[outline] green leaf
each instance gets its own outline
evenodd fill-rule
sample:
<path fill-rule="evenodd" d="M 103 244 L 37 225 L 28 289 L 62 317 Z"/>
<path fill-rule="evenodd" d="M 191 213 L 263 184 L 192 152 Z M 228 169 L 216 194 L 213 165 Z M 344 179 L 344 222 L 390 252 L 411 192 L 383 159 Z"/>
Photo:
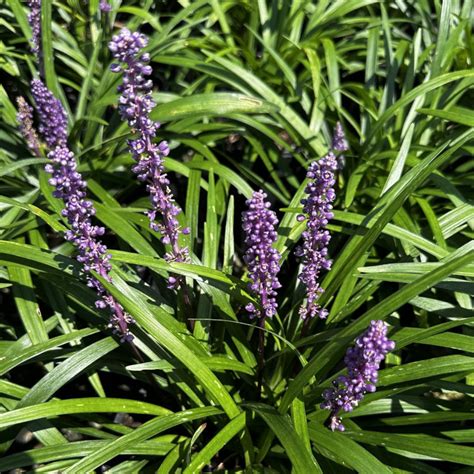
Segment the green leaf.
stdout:
<path fill-rule="evenodd" d="M 82 441 L 69 443 L 65 445 L 57 445 L 33 449 L 7 456 L 0 460 L 0 469 L 3 471 L 39 464 L 51 463 L 57 460 L 73 458 L 81 458 L 93 454 L 108 444 L 107 441 L 99 440 L 101 441 Z M 126 456 L 164 456 L 174 447 L 173 443 L 149 441 L 143 441 L 138 445 L 132 445 L 123 450 L 122 454 Z M 59 466 L 64 466 L 58 471 L 54 470 L 51 464 L 46 465 L 48 472 L 59 472 L 63 473 L 68 472 L 66 468 L 76 461 L 72 460 Z M 34 472 L 41 472 L 36 466 Z"/>
<path fill-rule="evenodd" d="M 439 377 L 446 374 L 454 374 L 457 372 L 463 372 L 474 371 L 474 358 L 460 355 L 449 355 L 430 359 L 413 362 L 399 366 L 388 368 L 381 371 L 378 386 L 384 386 L 398 384 L 414 380 L 421 380 L 426 378 Z"/>
<path fill-rule="evenodd" d="M 56 218 L 37 207 L 31 204 L 27 204 L 8 198 L 0 196 L 0 202 L 2 202 L 10 205 L 27 211 L 36 216 L 40 218 L 46 223 L 54 230 L 57 232 L 63 232 L 67 230 Z"/>
<path fill-rule="evenodd" d="M 202 418 L 206 418 L 220 413 L 220 410 L 213 407 L 203 407 L 164 416 L 148 421 L 130 433 L 107 443 L 107 445 L 97 450 L 75 464 L 65 471 L 65 474 L 71 474 L 81 472 L 90 472 L 117 456 L 123 454 L 124 450 L 132 448 L 137 445 L 140 445 L 143 441 L 180 424 Z M 152 453 L 152 455 L 161 455 L 158 453 Z"/>
<path fill-rule="evenodd" d="M 324 49 L 325 55 L 326 66 L 329 83 L 329 91 L 331 94 L 337 107 L 341 107 L 341 99 L 340 86 L 339 71 L 337 59 L 337 53 L 333 41 L 328 38 L 322 38 L 322 44 Z"/>
<path fill-rule="evenodd" d="M 249 184 L 237 173 L 229 168 L 223 165 L 216 163 L 212 163 L 207 161 L 199 160 L 195 159 L 188 163 L 189 168 L 214 172 L 215 174 L 224 179 L 233 186 L 242 194 L 247 198 L 250 198 L 252 196 L 253 190 Z"/>
<path fill-rule="evenodd" d="M 331 453 L 332 457 L 341 464 L 350 466 L 358 472 L 378 474 L 379 473 L 389 473 L 392 471 L 382 463 L 374 456 L 369 452 L 358 444 L 351 441 L 348 437 L 336 432 L 332 432 L 328 429 L 322 426 L 311 423 L 309 427 L 309 434 L 312 441 L 318 449 Z"/>
<path fill-rule="evenodd" d="M 36 158 L 32 158 L 28 159 L 25 159 L 15 162 L 0 166 L 0 176 L 8 175 L 14 171 L 21 168 L 33 165 L 39 165 L 47 163 L 51 160 L 48 159 Z"/>
<path fill-rule="evenodd" d="M 191 252 L 193 249 L 197 238 L 199 234 L 199 209 L 201 186 L 200 188 L 201 172 L 198 170 L 193 170 L 189 170 L 189 175 L 186 199 L 186 207 L 185 211 L 190 231 Z"/>
<path fill-rule="evenodd" d="M 474 127 L 474 113 L 472 110 L 461 107 L 454 106 L 449 108 L 449 110 L 431 109 L 423 108 L 417 109 L 418 113 L 424 114 L 435 117 L 438 117 L 448 121 L 457 123 L 471 127 Z"/>
<path fill-rule="evenodd" d="M 402 175 L 406 159 L 410 149 L 411 144 L 414 131 L 414 123 L 409 128 L 404 138 L 399 151 L 395 159 L 392 167 L 382 190 L 382 194 L 386 192 L 389 188 L 399 180 Z"/>
<path fill-rule="evenodd" d="M 9 411 L 10 412 L 0 413 L 0 427 L 2 428 L 36 420 L 62 415 L 88 413 L 117 413 L 121 412 L 133 414 L 139 414 L 160 416 L 168 414 L 169 410 L 153 404 L 132 400 L 113 398 L 92 398 L 85 397 L 81 398 L 64 400 L 55 400 Z"/>
<path fill-rule="evenodd" d="M 156 106 L 152 112 L 151 118 L 160 122 L 165 122 L 189 117 L 220 116 L 224 116 L 231 113 L 259 114 L 276 112 L 277 107 L 261 99 L 241 94 L 233 93 L 216 92 L 207 94 L 197 94 L 190 97 L 182 98 Z"/>
<path fill-rule="evenodd" d="M 175 357 L 185 365 L 208 393 L 212 400 L 219 404 L 229 416 L 231 418 L 238 415 L 240 411 L 229 393 L 222 384 L 207 366 L 201 362 L 189 348 L 184 345 L 178 337 L 156 319 L 153 314 L 137 304 L 136 299 L 132 299 L 133 291 L 122 284 L 118 285 L 118 279 L 115 277 L 115 287 L 101 278 L 101 282 L 106 288 L 124 307 L 141 326 L 144 329 Z"/>
<path fill-rule="evenodd" d="M 224 251 L 222 269 L 223 273 L 232 274 L 234 262 L 235 253 L 234 236 L 234 197 L 230 195 L 227 211 L 225 228 L 224 243 Z"/>
<path fill-rule="evenodd" d="M 255 374 L 254 370 L 250 367 L 243 363 L 234 359 L 231 359 L 225 356 L 214 355 L 210 357 L 200 357 L 200 360 L 208 366 L 212 371 L 233 371 L 245 373 L 251 375 Z M 127 370 L 133 371 L 152 370 L 162 370 L 166 372 L 174 370 L 173 364 L 163 360 L 158 361 L 153 361 L 127 366 Z"/>
<path fill-rule="evenodd" d="M 19 408 L 44 402 L 50 398 L 56 391 L 85 370 L 98 360 L 115 349 L 119 345 L 113 338 L 109 337 L 91 344 L 73 355 L 57 366 L 34 385 L 25 397 L 21 400 L 17 406 Z"/>
<path fill-rule="evenodd" d="M 101 220 L 106 226 L 112 230 L 135 250 L 143 255 L 156 256 L 156 251 L 135 228 L 135 227 L 128 222 L 127 219 L 115 212 L 113 208 L 104 206 L 104 205 L 98 203 L 94 203 L 97 212 L 96 214 L 99 220 Z"/>
<path fill-rule="evenodd" d="M 307 450 L 311 453 L 311 445 L 308 428 L 308 424 L 305 407 L 304 401 L 300 400 L 299 398 L 295 398 L 292 403 L 291 408 L 291 414 L 295 430 L 305 445 Z M 313 462 L 317 463 L 313 455 Z"/>
<path fill-rule="evenodd" d="M 417 98 L 444 85 L 454 81 L 466 78 L 471 81 L 474 76 L 474 71 L 470 70 L 461 70 L 444 74 L 436 77 L 414 88 L 391 106 L 380 116 L 375 125 L 371 130 L 367 137 L 366 142 L 370 143 L 384 125 L 386 121 L 395 116 L 397 110 L 413 101 Z"/>
<path fill-rule="evenodd" d="M 192 278 L 198 282 L 204 282 L 217 288 L 224 288 L 235 297 L 244 302 L 254 302 L 253 298 L 250 297 L 246 291 L 247 287 L 243 281 L 235 277 L 227 275 L 220 271 L 201 265 L 182 263 L 168 263 L 162 259 L 154 258 L 142 255 L 143 256 L 121 251 L 112 251 L 113 258 L 118 261 L 145 266 L 157 270 L 163 270 Z"/>
<path fill-rule="evenodd" d="M 24 268 L 13 266 L 9 268 L 9 278 L 13 286 L 13 293 L 16 305 L 22 321 L 32 343 L 37 344 L 49 339 L 45 328 L 40 309 L 37 303 L 33 283 L 30 272 Z"/>
<path fill-rule="evenodd" d="M 390 448 L 399 449 L 412 453 L 420 454 L 431 457 L 435 459 L 445 460 L 467 465 L 474 466 L 474 448 L 450 443 L 443 439 L 434 440 L 404 435 L 372 432 L 364 430 L 355 432 L 351 431 L 347 432 L 347 436 L 362 443 Z"/>
<path fill-rule="evenodd" d="M 30 40 L 31 36 L 31 29 L 29 25 L 27 15 L 24 10 L 24 8 L 20 1 L 21 0 L 7 0 L 14 15 L 16 20 L 19 24 L 22 31 L 27 40 Z"/>
<path fill-rule="evenodd" d="M 54 348 L 73 341 L 79 340 L 90 335 L 97 333 L 97 329 L 89 328 L 80 330 L 71 332 L 71 333 L 55 337 L 48 340 L 22 349 L 21 352 L 10 353 L 8 357 L 4 356 L 0 357 L 0 375 L 3 375 L 15 367 Z"/>
<path fill-rule="evenodd" d="M 46 80 L 46 84 L 49 90 L 58 98 L 64 99 L 54 67 L 54 57 L 52 33 L 52 0 L 42 0 L 41 11 L 41 39 L 42 43 L 41 48 L 41 52 L 44 69 L 44 75 Z M 62 99 L 63 106 L 65 106 L 65 101 Z"/>
<path fill-rule="evenodd" d="M 249 403 L 245 405 L 264 420 L 279 440 L 286 453 L 290 459 L 295 473 L 301 474 L 314 473 L 318 473 L 322 472 L 320 468 L 306 447 L 304 442 L 293 428 L 287 417 L 278 413 L 273 407 L 260 403 Z"/>
<path fill-rule="evenodd" d="M 235 436 L 245 428 L 246 420 L 246 413 L 241 413 L 240 415 L 234 418 L 220 431 L 216 434 L 196 456 L 183 472 L 183 474 L 190 474 L 201 471 L 204 467 L 220 449 L 221 449 Z"/>
<path fill-rule="evenodd" d="M 424 263 L 403 263 L 385 264 L 358 268 L 359 272 L 368 274 L 377 273 L 387 274 L 387 273 L 404 275 L 405 274 L 423 274 L 429 271 L 431 271 L 442 266 L 442 262 L 428 262 Z M 471 265 L 467 265 L 452 274 L 469 277 L 474 277 L 474 267 Z"/>

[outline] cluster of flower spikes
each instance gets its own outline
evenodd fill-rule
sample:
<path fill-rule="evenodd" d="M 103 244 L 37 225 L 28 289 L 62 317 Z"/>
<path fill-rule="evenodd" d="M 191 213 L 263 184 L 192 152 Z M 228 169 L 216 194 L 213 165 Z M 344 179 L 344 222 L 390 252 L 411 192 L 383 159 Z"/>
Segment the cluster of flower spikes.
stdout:
<path fill-rule="evenodd" d="M 67 116 L 61 104 L 40 80 L 34 80 L 32 84 L 32 91 L 36 105 L 40 123 L 39 129 L 50 150 L 48 157 L 53 161 L 45 166 L 45 170 L 52 175 L 48 183 L 55 187 L 54 196 L 63 200 L 64 206 L 62 214 L 68 221 L 70 228 L 65 234 L 65 238 L 73 244 L 78 250 L 77 260 L 81 263 L 86 276 L 87 285 L 96 291 L 98 298 L 96 306 L 102 309 L 109 308 L 112 314 L 109 325 L 115 333 L 120 335 L 122 341 L 131 341 L 133 338 L 127 326 L 135 321 L 126 313 L 121 305 L 107 292 L 103 286 L 90 272 L 94 271 L 107 280 L 112 281 L 109 273 L 111 269 L 110 258 L 106 247 L 99 239 L 105 232 L 104 228 L 92 224 L 92 218 L 96 212 L 91 201 L 86 200 L 86 183 L 77 169 L 77 163 L 73 154 L 67 146 Z"/>
<path fill-rule="evenodd" d="M 331 410 L 330 419 L 330 426 L 332 430 L 344 431 L 344 427 L 338 414 L 341 410 L 348 412 L 357 406 L 367 392 L 375 392 L 378 379 L 378 370 L 387 353 L 395 349 L 395 343 L 387 338 L 387 326 L 382 320 L 372 321 L 367 330 L 356 339 L 355 346 L 347 350 L 344 360 L 347 370 L 347 375 L 340 376 L 333 382 L 334 388 L 323 391 L 323 397 L 325 401 L 321 404 L 321 408 Z"/>
<path fill-rule="evenodd" d="M 169 181 L 164 169 L 163 160 L 169 153 L 169 148 L 167 142 L 153 143 L 160 124 L 150 119 L 149 115 L 155 105 L 151 97 L 152 81 L 146 78 L 152 73 L 152 68 L 148 64 L 150 58 L 147 53 L 142 53 L 142 49 L 147 46 L 148 40 L 146 36 L 137 32 L 131 32 L 124 27 L 118 35 L 114 36 L 109 44 L 109 48 L 115 59 L 120 62 L 111 66 L 112 72 L 123 72 L 123 83 L 118 89 L 121 94 L 119 110 L 122 119 L 127 122 L 131 129 L 137 136 L 128 142 L 129 148 L 136 163 L 132 169 L 140 181 L 146 182 L 152 205 L 152 210 L 147 212 L 151 229 L 161 233 L 163 243 L 170 246 L 170 251 L 165 254 L 165 260 L 169 262 L 185 262 L 189 260 L 188 248 L 179 246 L 179 238 L 181 231 L 184 235 L 190 232 L 188 228 L 181 229 L 177 216 L 181 212 L 180 208 L 176 205 Z M 170 276 L 168 283 L 169 288 L 178 288 L 182 283 L 182 279 Z M 156 221 L 161 215 L 161 222 Z"/>
<path fill-rule="evenodd" d="M 33 109 L 26 101 L 22 96 L 17 97 L 18 112 L 16 117 L 19 124 L 20 131 L 26 142 L 29 148 L 35 156 L 40 156 L 40 146 L 37 134 L 33 124 Z"/>
<path fill-rule="evenodd" d="M 248 267 L 248 274 L 251 281 L 249 287 L 252 294 L 257 297 L 263 309 L 263 313 L 251 303 L 247 304 L 246 309 L 252 317 L 264 318 L 273 316 L 277 312 L 276 292 L 281 286 L 277 277 L 280 267 L 279 263 L 281 256 L 273 246 L 277 239 L 275 227 L 278 223 L 276 213 L 270 209 L 270 203 L 266 201 L 267 195 L 261 190 L 253 193 L 252 198 L 246 201 L 248 210 L 243 213 L 242 224 L 245 235 L 246 250 L 244 260 Z"/>
<path fill-rule="evenodd" d="M 39 59 L 41 48 L 41 0 L 28 0 L 27 3 L 30 10 L 28 17 L 28 21 L 32 31 L 31 46 L 31 50 Z"/>
<path fill-rule="evenodd" d="M 323 291 L 319 283 L 321 269 L 330 270 L 332 262 L 328 257 L 328 246 L 331 236 L 326 227 L 329 221 L 333 217 L 332 206 L 336 196 L 334 191 L 335 179 L 335 172 L 338 167 L 337 158 L 333 151 L 344 151 L 348 149 L 342 126 L 338 123 L 335 130 L 332 148 L 323 158 L 310 164 L 307 175 L 309 181 L 305 191 L 308 196 L 301 200 L 304 214 L 298 216 L 299 221 L 307 220 L 306 228 L 302 235 L 304 244 L 296 249 L 296 256 L 303 256 L 303 267 L 299 277 L 306 287 L 307 299 L 306 304 L 302 305 L 299 312 L 302 319 L 317 317 L 323 319 L 327 317 L 327 311 L 318 304 L 319 297 Z"/>

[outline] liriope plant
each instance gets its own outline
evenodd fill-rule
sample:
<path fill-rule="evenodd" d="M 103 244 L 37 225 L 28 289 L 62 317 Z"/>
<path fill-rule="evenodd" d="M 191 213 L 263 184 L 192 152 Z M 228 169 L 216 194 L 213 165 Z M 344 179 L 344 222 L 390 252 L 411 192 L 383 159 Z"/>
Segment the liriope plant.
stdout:
<path fill-rule="evenodd" d="M 67 2 L 9 0 L 1 9 L 2 70 L 1 105 L 0 276 L 1 280 L 0 407 L 1 450 L 0 471 L 76 472 L 468 472 L 474 464 L 471 429 L 473 236 L 470 90 L 473 78 L 469 43 L 470 2 L 444 1 L 439 4 L 360 1 L 313 2 L 183 2 L 167 5 L 147 1 Z"/>

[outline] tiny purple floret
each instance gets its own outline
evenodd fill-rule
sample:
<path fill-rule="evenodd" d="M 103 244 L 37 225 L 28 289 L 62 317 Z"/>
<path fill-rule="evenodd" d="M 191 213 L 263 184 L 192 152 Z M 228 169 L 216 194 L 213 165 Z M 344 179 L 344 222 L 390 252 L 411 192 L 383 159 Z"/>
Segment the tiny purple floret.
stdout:
<path fill-rule="evenodd" d="M 364 397 L 367 392 L 375 392 L 378 379 L 378 373 L 381 363 L 385 358 L 386 354 L 395 349 L 395 343 L 387 338 L 387 325 L 382 321 L 372 321 L 368 329 L 356 339 L 355 346 L 347 350 L 344 360 L 347 370 L 347 375 L 339 376 L 333 383 L 334 388 L 323 391 L 323 397 L 325 401 L 321 404 L 321 408 L 331 410 L 330 419 L 330 426 L 331 430 L 345 431 L 341 419 L 338 415 L 341 410 L 348 412 L 352 411 Z"/>

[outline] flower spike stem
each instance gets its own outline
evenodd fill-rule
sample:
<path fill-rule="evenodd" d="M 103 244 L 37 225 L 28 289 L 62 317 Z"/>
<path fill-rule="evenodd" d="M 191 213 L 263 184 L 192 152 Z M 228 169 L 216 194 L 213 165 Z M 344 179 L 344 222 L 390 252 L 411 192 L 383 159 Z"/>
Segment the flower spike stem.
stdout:
<path fill-rule="evenodd" d="M 308 334 L 310 326 L 310 324 L 312 320 L 309 318 L 305 318 L 303 321 L 303 323 L 301 331 L 301 339 L 305 338 Z"/>
<path fill-rule="evenodd" d="M 265 343 L 265 317 L 261 317 L 258 323 L 258 340 L 259 338 L 258 347 L 258 386 L 257 391 L 259 399 L 262 395 L 263 375 L 263 371 L 265 363 L 264 353 Z"/>

